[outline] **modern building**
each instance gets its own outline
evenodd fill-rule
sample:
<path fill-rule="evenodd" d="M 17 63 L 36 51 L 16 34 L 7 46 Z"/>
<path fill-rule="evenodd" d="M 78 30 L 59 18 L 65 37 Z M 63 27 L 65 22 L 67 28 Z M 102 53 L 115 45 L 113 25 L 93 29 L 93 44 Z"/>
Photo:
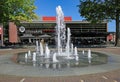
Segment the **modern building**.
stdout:
<path fill-rule="evenodd" d="M 56 17 L 50 17 L 44 16 L 39 19 L 41 20 L 34 20 L 31 22 L 22 22 L 21 21 L 22 25 L 21 27 L 17 27 L 14 23 L 10 22 L 9 22 L 8 26 L 10 27 L 6 30 L 8 30 L 8 38 L 4 39 L 5 42 L 6 40 L 12 43 L 16 43 L 21 42 L 27 44 L 29 43 L 34 44 L 36 40 L 41 40 L 43 38 L 50 44 L 54 44 L 55 42 L 56 30 L 55 32 L 56 21 Z M 91 44 L 91 45 L 95 44 L 99 44 L 103 43 L 107 41 L 108 29 L 107 22 L 97 23 L 99 24 L 93 24 L 87 21 L 76 21 L 72 20 L 72 17 L 64 17 L 64 21 L 65 21 L 66 28 L 70 28 L 71 30 L 71 40 L 74 44 L 78 45 L 83 44 L 81 45 L 86 45 Z M 3 35 L 6 36 L 6 34 Z"/>

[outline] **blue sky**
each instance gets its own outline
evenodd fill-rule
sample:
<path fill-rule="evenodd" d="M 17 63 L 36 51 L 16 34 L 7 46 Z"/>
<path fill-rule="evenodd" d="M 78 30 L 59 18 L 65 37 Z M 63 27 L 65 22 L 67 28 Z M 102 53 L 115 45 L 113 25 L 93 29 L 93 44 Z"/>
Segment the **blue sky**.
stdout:
<path fill-rule="evenodd" d="M 56 16 L 56 8 L 59 4 L 61 6 L 65 16 L 71 16 L 73 20 L 83 20 L 83 19 L 80 15 L 78 11 L 78 7 L 75 6 L 79 5 L 79 0 L 35 0 L 35 4 L 37 7 L 37 9 L 35 11 L 38 16 Z M 109 22 L 108 25 L 108 31 L 111 32 L 115 31 L 115 21 L 111 21 L 113 22 Z"/>

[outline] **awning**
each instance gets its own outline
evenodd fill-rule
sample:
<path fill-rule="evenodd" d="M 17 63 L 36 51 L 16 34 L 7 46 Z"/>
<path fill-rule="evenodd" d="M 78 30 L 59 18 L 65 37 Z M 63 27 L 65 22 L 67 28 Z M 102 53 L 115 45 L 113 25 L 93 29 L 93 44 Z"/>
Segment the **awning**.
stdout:
<path fill-rule="evenodd" d="M 52 36 L 45 34 L 43 35 L 38 36 L 41 38 L 50 38 Z"/>

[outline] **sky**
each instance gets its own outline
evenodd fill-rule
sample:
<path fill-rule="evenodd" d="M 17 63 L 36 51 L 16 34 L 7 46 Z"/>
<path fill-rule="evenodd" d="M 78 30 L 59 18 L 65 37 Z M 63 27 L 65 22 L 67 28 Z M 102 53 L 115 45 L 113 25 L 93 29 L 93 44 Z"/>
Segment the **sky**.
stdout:
<path fill-rule="evenodd" d="M 35 0 L 35 5 L 37 8 L 35 11 L 36 14 L 41 17 L 42 16 L 56 16 L 56 8 L 59 4 L 62 8 L 63 12 L 65 16 L 71 16 L 72 18 L 72 20 L 79 20 L 80 21 L 84 19 L 85 18 L 81 17 L 78 11 L 78 9 L 77 4 L 78 6 L 80 2 L 78 1 L 80 0 Z M 111 32 L 115 32 L 115 21 L 112 21 L 108 23 L 108 31 Z"/>

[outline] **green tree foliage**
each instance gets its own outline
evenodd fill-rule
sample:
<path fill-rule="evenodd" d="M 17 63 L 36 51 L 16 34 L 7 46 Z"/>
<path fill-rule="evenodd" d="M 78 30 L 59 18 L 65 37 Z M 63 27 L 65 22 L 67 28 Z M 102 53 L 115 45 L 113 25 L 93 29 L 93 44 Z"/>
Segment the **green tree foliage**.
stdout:
<path fill-rule="evenodd" d="M 11 21 L 17 22 L 22 21 L 32 21 L 32 19 L 36 19 L 37 17 L 37 16 L 34 12 L 34 11 L 36 8 L 34 5 L 34 0 L 1 0 L 0 3 L 0 21 L 1 23 Z"/>
<path fill-rule="evenodd" d="M 80 4 L 78 5 L 79 9 L 79 12 L 82 17 L 87 18 L 85 19 L 94 23 L 105 21 L 108 20 L 106 21 L 116 20 L 116 45 L 120 46 L 120 28 L 119 24 L 120 10 L 120 0 L 80 0 Z"/>

